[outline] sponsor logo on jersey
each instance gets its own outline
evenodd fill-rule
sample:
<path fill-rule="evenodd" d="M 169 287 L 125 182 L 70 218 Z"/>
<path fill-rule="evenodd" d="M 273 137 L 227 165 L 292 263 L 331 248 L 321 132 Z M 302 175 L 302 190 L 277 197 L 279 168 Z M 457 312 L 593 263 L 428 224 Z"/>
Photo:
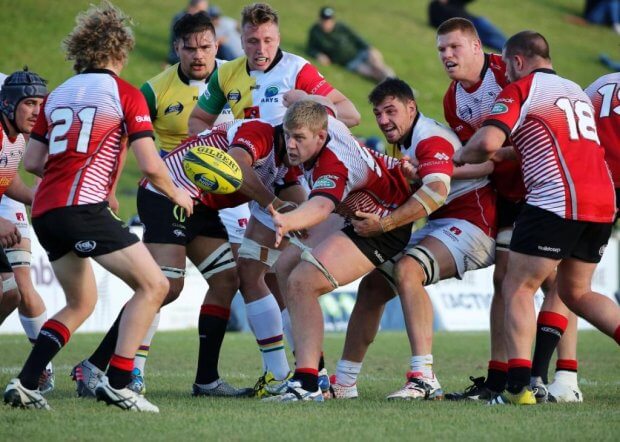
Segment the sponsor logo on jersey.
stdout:
<path fill-rule="evenodd" d="M 329 175 L 324 175 L 326 176 L 321 176 L 314 184 L 312 187 L 313 190 L 322 189 L 332 189 L 336 187 L 336 182 L 338 179 L 338 177 Z"/>
<path fill-rule="evenodd" d="M 443 161 L 447 161 L 451 158 L 449 156 L 444 153 L 440 152 L 438 152 L 433 156 L 438 160 Z"/>
<path fill-rule="evenodd" d="M 265 96 L 266 98 L 270 98 L 275 96 L 278 95 L 279 91 L 279 89 L 277 86 L 273 85 L 268 87 L 267 88 L 265 91 Z"/>
<path fill-rule="evenodd" d="M 510 104 L 514 102 L 514 99 L 510 98 L 501 97 L 497 99 L 496 102 L 501 103 L 506 103 Z"/>
<path fill-rule="evenodd" d="M 164 112 L 164 115 L 177 112 L 175 113 L 178 115 L 183 111 L 184 107 L 182 103 L 178 102 L 176 104 L 172 104 L 167 107 Z"/>
<path fill-rule="evenodd" d="M 310 91 L 310 95 L 316 94 L 316 93 L 323 85 L 327 83 L 328 82 L 324 79 L 323 79 Z M 323 78 L 323 77 L 320 73 L 321 78 Z"/>
<path fill-rule="evenodd" d="M 467 105 L 466 105 L 459 107 L 458 112 L 457 110 L 458 116 L 462 119 L 471 119 L 473 116 L 473 112 L 471 108 Z"/>
<path fill-rule="evenodd" d="M 238 102 L 240 101 L 242 97 L 241 93 L 238 89 L 234 89 L 234 90 L 229 91 L 227 95 L 227 100 L 230 101 Z"/>
<path fill-rule="evenodd" d="M 254 156 L 256 156 L 256 150 L 252 141 L 246 138 L 242 137 L 241 137 L 237 139 L 236 142 L 242 144 L 254 153 Z"/>
<path fill-rule="evenodd" d="M 139 115 L 135 117 L 136 122 L 140 123 L 147 122 L 151 122 L 151 119 L 149 115 Z"/>
<path fill-rule="evenodd" d="M 74 248 L 78 251 L 84 253 L 89 252 L 95 249 L 97 245 L 96 241 L 92 240 L 85 240 L 75 243 Z"/>
<path fill-rule="evenodd" d="M 259 90 L 261 86 L 259 84 L 255 84 L 250 86 L 250 90 Z"/>
<path fill-rule="evenodd" d="M 508 108 L 505 104 L 501 103 L 495 103 L 491 111 L 491 114 L 497 115 L 498 114 L 502 114 L 508 112 Z"/>

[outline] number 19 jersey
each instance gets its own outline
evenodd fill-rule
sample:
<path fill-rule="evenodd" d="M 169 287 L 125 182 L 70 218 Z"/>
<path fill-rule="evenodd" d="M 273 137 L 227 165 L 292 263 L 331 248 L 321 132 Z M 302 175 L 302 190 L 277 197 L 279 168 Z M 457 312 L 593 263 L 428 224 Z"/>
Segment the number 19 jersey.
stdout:
<path fill-rule="evenodd" d="M 37 217 L 50 210 L 60 207 L 99 203 L 106 200 L 119 171 L 121 153 L 127 144 L 143 137 L 153 137 L 153 130 L 146 101 L 140 91 L 108 70 L 99 69 L 86 71 L 70 78 L 48 95 L 31 134 L 32 138 L 48 145 L 48 156 L 42 180 L 35 195 L 32 216 Z"/>

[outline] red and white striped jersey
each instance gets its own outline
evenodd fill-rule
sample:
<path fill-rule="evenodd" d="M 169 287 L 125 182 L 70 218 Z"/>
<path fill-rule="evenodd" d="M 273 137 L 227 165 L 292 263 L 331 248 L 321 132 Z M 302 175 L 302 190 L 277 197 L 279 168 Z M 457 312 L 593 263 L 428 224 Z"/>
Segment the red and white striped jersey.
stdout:
<path fill-rule="evenodd" d="M 336 212 L 346 217 L 352 217 L 357 210 L 376 214 L 382 217 L 389 214 L 408 199 L 412 193 L 410 186 L 402 173 L 399 160 L 370 150 L 359 145 L 347 127 L 340 121 L 330 116 L 328 124 L 328 141 L 319 154 L 312 168 L 304 172 L 311 189 L 309 197 L 323 196 L 332 200 L 336 206 Z"/>
<path fill-rule="evenodd" d="M 6 190 L 10 185 L 17 173 L 23 154 L 25 146 L 25 140 L 23 135 L 19 134 L 12 140 L 8 135 L 3 123 L 0 132 L 0 197 L 4 194 Z"/>
<path fill-rule="evenodd" d="M 31 136 L 35 139 L 47 145 L 49 153 L 42 180 L 35 195 L 32 216 L 36 217 L 54 208 L 98 203 L 106 200 L 119 171 L 121 151 L 130 143 L 142 137 L 154 137 L 147 104 L 140 91 L 108 70 L 99 69 L 86 71 L 70 78 L 49 94 L 45 101 Z"/>
<path fill-rule="evenodd" d="M 418 175 L 420 179 L 432 173 L 442 173 L 451 177 L 454 169 L 452 159 L 455 151 L 461 148 L 461 143 L 455 134 L 448 128 L 418 112 L 411 131 L 411 137 L 404 145 L 390 146 L 395 151 L 387 150 L 387 154 L 396 157 L 406 155 L 418 162 Z M 496 213 L 495 198 L 488 179 L 484 178 L 461 180 L 451 180 L 450 191 L 444 205 L 430 215 L 429 219 L 451 218 L 464 219 L 477 226 L 489 236 L 495 237 Z"/>
<path fill-rule="evenodd" d="M 481 80 L 470 88 L 465 88 L 458 82 L 452 81 L 444 97 L 444 116 L 449 125 L 455 132 L 463 145 L 467 142 L 480 127 L 490 112 L 498 95 L 508 83 L 505 64 L 499 55 L 493 54 L 485 54 L 485 62 L 481 75 Z M 495 169 L 490 178 L 499 195 L 511 201 L 521 201 L 525 195 L 525 189 L 519 165 L 516 161 L 504 161 L 495 164 Z"/>
<path fill-rule="evenodd" d="M 183 168 L 183 158 L 188 150 L 196 146 L 212 146 L 227 151 L 234 147 L 239 147 L 247 151 L 253 158 L 252 167 L 263 184 L 274 191 L 278 187 L 282 187 L 299 183 L 298 178 L 301 173 L 298 168 L 289 169 L 282 161 L 282 157 L 285 153 L 283 144 L 277 148 L 278 143 L 283 139 L 281 135 L 281 126 L 273 126 L 261 120 L 236 120 L 215 126 L 211 131 L 188 138 L 167 155 L 163 159 L 175 184 L 187 190 L 192 197 L 198 199 L 208 207 L 215 209 L 230 208 L 251 200 L 239 191 L 225 195 L 218 195 L 201 191 L 185 174 Z M 141 185 L 152 191 L 156 191 L 147 180 L 143 178 Z"/>
<path fill-rule="evenodd" d="M 584 221 L 608 223 L 613 221 L 615 212 L 615 197 L 613 185 L 604 157 L 604 149 L 600 146 L 593 109 L 589 98 L 579 86 L 571 81 L 558 76 L 551 69 L 538 69 L 529 75 L 505 87 L 498 97 L 491 113 L 484 125 L 494 125 L 503 130 L 511 139 L 519 157 L 527 191 L 526 203 L 551 212 L 565 219 Z"/>
<path fill-rule="evenodd" d="M 620 189 L 620 73 L 612 73 L 603 76 L 598 79 L 585 90 L 586 93 L 590 98 L 595 111 L 595 116 L 598 134 L 601 143 L 605 150 L 605 157 L 611 172 L 615 187 Z"/>

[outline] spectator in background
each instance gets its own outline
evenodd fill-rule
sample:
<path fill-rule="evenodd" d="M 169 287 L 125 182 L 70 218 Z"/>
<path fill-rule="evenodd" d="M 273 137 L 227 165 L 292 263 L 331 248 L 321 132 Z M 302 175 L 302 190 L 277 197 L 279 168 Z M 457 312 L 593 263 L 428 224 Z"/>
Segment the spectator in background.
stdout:
<path fill-rule="evenodd" d="M 430 25 L 435 28 L 439 27 L 443 22 L 451 18 L 458 17 L 462 17 L 470 20 L 474 25 L 483 44 L 497 52 L 501 52 L 506 39 L 505 35 L 487 19 L 485 17 L 473 15 L 466 11 L 466 4 L 474 0 L 432 0 L 429 4 L 428 12 Z"/>
<path fill-rule="evenodd" d="M 169 49 L 167 57 L 167 62 L 169 66 L 179 62 L 179 57 L 175 49 L 175 42 L 174 27 L 178 20 L 186 14 L 195 14 L 202 11 L 207 11 L 209 4 L 209 0 L 189 0 L 186 8 L 175 15 L 172 20 L 170 26 Z"/>
<path fill-rule="evenodd" d="M 585 3 L 583 17 L 569 15 L 567 19 L 570 23 L 581 25 L 593 24 L 604 25 L 610 25 L 617 34 L 620 34 L 620 0 L 587 0 Z"/>
<path fill-rule="evenodd" d="M 385 64 L 382 54 L 375 48 L 369 45 L 356 33 L 346 25 L 334 19 L 334 9 L 330 7 L 322 7 L 319 14 L 319 22 L 314 24 L 310 30 L 307 50 L 309 54 L 317 59 L 320 64 L 327 65 L 334 63 L 345 67 L 350 70 L 379 82 L 388 77 L 394 77 L 395 73 L 393 69 Z"/>
<path fill-rule="evenodd" d="M 217 58 L 224 60 L 231 60 L 240 57 L 244 55 L 243 49 L 241 43 L 241 36 L 238 21 L 228 16 L 222 16 L 220 8 L 214 5 L 208 7 L 208 12 L 216 31 L 217 39 L 219 46 Z"/>

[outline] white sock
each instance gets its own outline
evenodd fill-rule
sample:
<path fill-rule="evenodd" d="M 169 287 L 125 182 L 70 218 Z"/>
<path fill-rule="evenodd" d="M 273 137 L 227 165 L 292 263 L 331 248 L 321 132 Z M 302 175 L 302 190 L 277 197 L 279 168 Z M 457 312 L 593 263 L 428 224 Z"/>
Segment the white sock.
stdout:
<path fill-rule="evenodd" d="M 274 296 L 270 294 L 265 297 L 253 302 L 246 304 L 246 308 L 248 319 L 254 332 L 263 360 L 263 364 L 267 371 L 271 371 L 276 379 L 280 380 L 286 378 L 290 370 L 286 356 L 283 340 L 282 318 L 279 306 Z"/>
<path fill-rule="evenodd" d="M 282 318 L 283 330 L 285 336 L 290 349 L 293 354 L 295 350 L 292 330 L 292 326 L 290 317 L 287 307 L 281 313 Z"/>
<path fill-rule="evenodd" d="M 342 359 L 338 361 L 336 369 L 336 383 L 346 386 L 351 386 L 356 384 L 357 378 L 361 370 L 362 366 L 362 362 L 358 362 L 348 361 Z"/>
<path fill-rule="evenodd" d="M 557 382 L 569 385 L 578 385 L 578 377 L 577 372 L 571 371 L 559 370 L 555 372 L 554 382 Z"/>
<path fill-rule="evenodd" d="M 147 360 L 150 349 L 150 346 L 154 336 L 158 328 L 159 323 L 160 319 L 160 311 L 155 316 L 136 354 L 134 361 L 134 369 L 138 369 L 143 377 L 144 377 L 146 360 Z"/>
<path fill-rule="evenodd" d="M 29 340 L 33 343 L 35 342 L 41 329 L 43 325 L 47 319 L 47 311 L 45 311 L 37 317 L 30 318 L 19 314 L 19 318 L 23 328 Z"/>
<path fill-rule="evenodd" d="M 427 354 L 429 355 L 413 356 L 411 357 L 410 364 L 411 372 L 418 373 L 422 373 L 423 377 L 433 378 L 433 358 L 432 354 Z"/>

